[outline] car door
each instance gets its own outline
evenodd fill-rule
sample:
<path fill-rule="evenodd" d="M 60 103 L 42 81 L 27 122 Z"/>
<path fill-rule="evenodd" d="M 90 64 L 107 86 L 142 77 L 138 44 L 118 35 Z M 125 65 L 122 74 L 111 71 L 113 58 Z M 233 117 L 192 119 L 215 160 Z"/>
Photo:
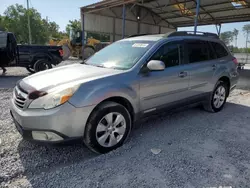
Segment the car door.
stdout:
<path fill-rule="evenodd" d="M 149 60 L 160 60 L 164 62 L 166 67 L 164 71 L 151 71 L 144 73 L 144 70 L 140 74 L 140 110 L 145 113 L 153 111 L 166 105 L 185 98 L 188 91 L 189 83 L 189 76 L 187 71 L 186 73 L 186 65 L 183 64 L 183 41 L 176 41 L 174 42 L 169 42 L 161 46 L 153 55 Z M 146 66 L 148 62 L 147 62 L 142 69 L 143 70 Z"/>
<path fill-rule="evenodd" d="M 215 55 L 211 50 L 210 44 L 206 41 L 200 40 L 194 39 L 196 40 L 186 40 L 185 43 L 185 47 L 187 55 L 187 60 L 189 64 L 189 68 L 188 70 L 190 74 L 190 80 L 189 84 L 190 94 L 192 96 L 201 96 L 201 97 L 207 93 L 208 92 L 212 91 L 213 87 L 212 82 L 213 76 L 215 72 L 216 68 L 215 62 L 214 61 Z"/>

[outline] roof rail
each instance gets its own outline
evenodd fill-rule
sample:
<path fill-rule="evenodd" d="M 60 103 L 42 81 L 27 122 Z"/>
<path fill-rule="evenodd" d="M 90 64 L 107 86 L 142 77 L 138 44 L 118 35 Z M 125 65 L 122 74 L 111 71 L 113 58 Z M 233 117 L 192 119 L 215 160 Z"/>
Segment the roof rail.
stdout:
<path fill-rule="evenodd" d="M 168 37 L 183 36 L 203 36 L 208 37 L 219 38 L 219 37 L 218 35 L 214 33 L 204 32 L 196 32 L 196 33 L 195 35 L 194 31 L 178 31 L 174 32 L 168 35 Z"/>
<path fill-rule="evenodd" d="M 154 35 L 158 33 L 144 33 L 142 34 L 137 34 L 129 35 L 127 38 L 135 37 L 140 36 L 150 35 Z"/>

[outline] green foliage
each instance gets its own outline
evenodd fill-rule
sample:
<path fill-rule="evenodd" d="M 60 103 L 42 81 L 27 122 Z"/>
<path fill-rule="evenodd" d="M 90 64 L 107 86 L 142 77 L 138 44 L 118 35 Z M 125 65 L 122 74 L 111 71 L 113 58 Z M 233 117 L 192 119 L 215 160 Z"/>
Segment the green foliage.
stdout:
<path fill-rule="evenodd" d="M 243 26 L 243 29 L 242 29 L 245 34 L 250 33 L 250 24 L 247 24 Z"/>
<path fill-rule="evenodd" d="M 234 37 L 238 38 L 237 37 L 239 33 L 239 29 L 238 31 L 235 27 L 233 33 Z"/>
<path fill-rule="evenodd" d="M 250 48 L 246 48 L 248 49 L 244 48 L 233 47 L 233 53 L 250 53 Z"/>
<path fill-rule="evenodd" d="M 231 42 L 232 42 L 235 35 L 234 36 L 234 32 L 230 31 L 226 31 L 226 32 L 221 33 L 220 37 L 223 42 L 224 40 L 224 43 L 228 46 L 229 46 Z"/>
<path fill-rule="evenodd" d="M 66 28 L 66 32 L 69 37 L 70 35 L 71 29 L 75 34 L 75 32 L 80 31 L 81 31 L 81 21 L 79 20 L 69 20 L 69 24 L 67 24 Z"/>
<path fill-rule="evenodd" d="M 248 47 L 248 43 L 250 43 L 249 39 L 250 33 L 250 24 L 247 24 L 243 26 L 243 31 L 246 37 L 246 49 Z"/>
<path fill-rule="evenodd" d="M 37 10 L 33 8 L 29 9 L 29 11 L 21 5 L 17 4 L 8 7 L 5 11 L 3 16 L 0 16 L 0 27 L 7 31 L 12 32 L 15 34 L 18 43 L 22 42 L 27 43 L 28 43 L 29 39 L 28 30 L 28 14 L 30 17 L 31 32 L 32 38 L 32 44 L 46 44 L 49 40 L 51 38 L 63 38 L 61 37 L 65 35 L 65 33 L 59 32 L 59 26 L 54 22 L 49 22 L 41 17 L 41 15 Z"/>

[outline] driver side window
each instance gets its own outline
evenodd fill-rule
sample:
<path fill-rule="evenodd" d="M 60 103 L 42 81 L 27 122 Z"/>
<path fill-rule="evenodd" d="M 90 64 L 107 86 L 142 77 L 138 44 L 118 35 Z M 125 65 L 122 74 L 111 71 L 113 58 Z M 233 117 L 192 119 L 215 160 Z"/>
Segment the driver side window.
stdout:
<path fill-rule="evenodd" d="M 160 60 L 164 62 L 166 67 L 171 67 L 180 65 L 181 63 L 181 44 L 177 42 L 172 42 L 164 45 L 152 56 L 151 60 Z"/>

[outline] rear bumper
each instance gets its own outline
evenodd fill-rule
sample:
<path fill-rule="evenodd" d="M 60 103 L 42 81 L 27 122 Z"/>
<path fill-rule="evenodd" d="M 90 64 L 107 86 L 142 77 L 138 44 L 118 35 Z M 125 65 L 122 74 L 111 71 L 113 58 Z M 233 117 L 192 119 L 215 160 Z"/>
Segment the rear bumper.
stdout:
<path fill-rule="evenodd" d="M 232 74 L 231 73 L 230 84 L 230 92 L 234 90 L 236 88 L 239 78 L 239 74 L 237 71 L 235 72 Z"/>
<path fill-rule="evenodd" d="M 72 105 L 70 103 L 66 103 L 58 107 L 49 110 L 39 109 L 27 109 L 23 110 L 16 107 L 12 99 L 10 109 L 12 117 L 17 129 L 24 139 L 30 140 L 34 140 L 32 135 L 32 131 L 49 132 L 53 133 L 61 137 L 63 139 L 59 142 L 69 140 L 81 137 L 84 135 L 85 126 L 87 122 L 88 118 L 90 114 L 94 108 L 94 106 L 90 106 L 81 108 L 76 108 Z"/>

